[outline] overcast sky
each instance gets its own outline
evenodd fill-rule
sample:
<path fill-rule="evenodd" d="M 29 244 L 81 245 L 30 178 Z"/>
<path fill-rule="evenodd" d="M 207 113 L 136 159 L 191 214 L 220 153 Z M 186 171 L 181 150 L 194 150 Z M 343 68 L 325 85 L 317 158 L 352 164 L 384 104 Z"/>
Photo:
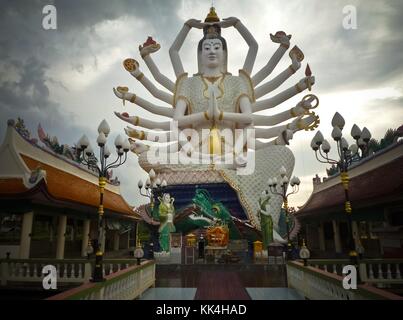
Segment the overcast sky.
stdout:
<path fill-rule="evenodd" d="M 128 102 L 125 108 L 112 92 L 113 87 L 124 85 L 140 96 L 156 102 L 145 89 L 122 68 L 122 61 L 130 56 L 139 61 L 143 72 L 152 79 L 138 52 L 138 46 L 151 36 L 161 44 L 161 50 L 152 56 L 162 72 L 174 81 L 174 74 L 169 58 L 168 50 L 184 22 L 191 18 L 204 19 L 212 1 L 167 0 L 139 1 L 73 0 L 56 1 L 24 0 L 0 1 L 0 141 L 4 138 L 7 119 L 22 117 L 34 136 L 39 122 L 50 136 L 56 135 L 61 143 L 74 144 L 84 132 L 95 142 L 99 122 L 105 118 L 112 128 L 111 137 L 124 133 L 125 123 L 114 117 L 113 110 L 147 117 L 151 115 Z M 380 1 L 373 0 L 355 1 L 289 0 L 229 1 L 215 0 L 214 5 L 220 18 L 234 16 L 240 19 L 260 44 L 254 72 L 265 65 L 278 46 L 270 41 L 269 34 L 283 30 L 292 35 L 291 45 L 298 45 L 306 55 L 302 68 L 275 93 L 294 84 L 303 77 L 306 63 L 310 64 L 316 82 L 312 92 L 320 98 L 320 105 L 317 111 L 321 119 L 320 130 L 329 137 L 331 130 L 330 122 L 334 112 L 339 111 L 346 120 L 346 135 L 354 123 L 361 127 L 367 126 L 375 138 L 380 138 L 388 128 L 396 128 L 403 124 L 403 1 L 396 0 Z M 296 157 L 295 175 L 301 177 L 302 183 L 299 194 L 290 199 L 290 205 L 302 206 L 312 192 L 312 177 L 317 173 L 324 177 L 326 166 L 317 162 L 309 146 L 314 133 L 302 131 L 296 134 L 290 145 Z M 130 204 L 137 205 L 145 201 L 137 193 L 137 181 L 146 174 L 138 167 L 136 155 L 130 154 L 128 164 L 115 171 L 121 181 L 121 191 Z M 247 47 L 240 35 L 232 28 L 223 30 L 222 34 L 227 39 L 229 54 L 229 71 L 236 74 L 243 64 Z M 186 70 L 191 74 L 197 72 L 196 46 L 201 37 L 201 30 L 192 30 L 180 52 Z M 57 30 L 44 30 L 42 26 L 42 8 L 49 3 L 57 7 Z M 357 9 L 357 29 L 345 29 L 342 23 L 345 16 L 342 9 L 351 4 Z M 303 96 L 301 95 L 276 108 L 275 113 L 291 108 Z M 287 53 L 272 75 L 278 74 L 291 63 Z"/>

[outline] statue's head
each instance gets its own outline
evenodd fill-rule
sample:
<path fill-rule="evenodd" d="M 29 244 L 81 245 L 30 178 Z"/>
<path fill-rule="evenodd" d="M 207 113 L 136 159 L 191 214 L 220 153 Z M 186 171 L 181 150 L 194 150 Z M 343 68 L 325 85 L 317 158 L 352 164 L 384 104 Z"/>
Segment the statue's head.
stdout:
<path fill-rule="evenodd" d="M 199 73 L 204 73 L 205 69 L 211 68 L 215 68 L 219 66 L 221 72 L 226 73 L 227 71 L 227 45 L 226 41 L 220 34 L 220 26 L 217 24 L 213 24 L 207 26 L 203 28 L 204 36 L 199 42 L 198 47 L 198 63 Z"/>
<path fill-rule="evenodd" d="M 168 204 L 171 202 L 171 198 L 169 193 L 164 193 L 162 199 L 163 203 Z"/>

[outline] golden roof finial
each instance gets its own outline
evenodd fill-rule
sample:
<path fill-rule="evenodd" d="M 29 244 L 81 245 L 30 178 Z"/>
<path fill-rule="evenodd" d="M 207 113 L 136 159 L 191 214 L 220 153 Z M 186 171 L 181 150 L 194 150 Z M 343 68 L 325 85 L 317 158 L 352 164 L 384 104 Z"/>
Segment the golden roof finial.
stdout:
<path fill-rule="evenodd" d="M 205 17 L 205 22 L 218 22 L 220 21 L 219 17 L 218 17 L 214 7 L 211 7 L 209 12 L 206 18 Z"/>

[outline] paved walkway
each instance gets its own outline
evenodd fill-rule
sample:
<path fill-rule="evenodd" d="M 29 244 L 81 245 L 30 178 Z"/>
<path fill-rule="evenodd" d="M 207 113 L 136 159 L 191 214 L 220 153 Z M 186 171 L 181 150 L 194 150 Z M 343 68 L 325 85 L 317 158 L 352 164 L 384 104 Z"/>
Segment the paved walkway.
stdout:
<path fill-rule="evenodd" d="M 156 287 L 148 290 L 144 293 L 141 299 L 146 300 L 245 300 L 300 300 L 304 298 L 296 291 L 286 287 L 285 271 L 283 266 L 254 265 L 157 265 L 156 274 Z"/>

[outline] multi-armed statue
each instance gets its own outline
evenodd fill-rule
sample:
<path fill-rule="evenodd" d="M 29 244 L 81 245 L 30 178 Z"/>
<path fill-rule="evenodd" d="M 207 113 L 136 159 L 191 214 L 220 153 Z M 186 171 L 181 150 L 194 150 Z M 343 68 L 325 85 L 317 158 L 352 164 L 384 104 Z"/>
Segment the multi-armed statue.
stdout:
<path fill-rule="evenodd" d="M 278 88 L 300 68 L 304 55 L 296 45 L 289 52 L 291 63 L 287 68 L 269 81 L 261 84 L 272 72 L 290 46 L 291 36 L 282 31 L 270 35 L 272 42 L 279 44 L 278 48 L 265 66 L 251 77 L 258 49 L 258 44 L 252 35 L 239 19 L 233 17 L 220 20 L 212 7 L 204 22 L 192 18 L 185 23 L 171 47 L 169 52 L 176 78 L 175 83 L 161 73 L 150 55 L 161 48 L 151 37 L 139 48 L 141 56 L 156 81 L 168 91 L 161 90 L 141 72 L 138 61 L 128 58 L 124 62 L 125 69 L 134 77 L 155 97 L 169 106 L 156 105 L 130 92 L 127 87 L 117 87 L 113 92 L 124 102 L 129 101 L 154 114 L 167 117 L 168 121 L 156 121 L 116 112 L 116 116 L 136 127 L 127 127 L 125 131 L 130 138 L 132 149 L 139 157 L 139 163 L 147 172 L 152 168 L 170 184 L 222 182 L 226 180 L 237 193 L 250 221 L 259 230 L 258 212 L 258 199 L 262 190 L 266 189 L 267 178 L 277 172 L 284 165 L 291 176 L 294 165 L 294 159 L 290 150 L 285 146 L 297 130 L 313 130 L 319 124 L 319 117 L 310 110 L 317 107 L 319 102 L 317 97 L 311 94 L 307 95 L 293 107 L 279 113 L 270 115 L 256 114 L 259 112 L 274 108 L 306 89 L 310 90 L 315 82 L 308 65 L 304 77 L 294 85 L 266 99 L 260 99 Z M 228 49 L 227 43 L 221 34 L 222 29 L 231 27 L 237 29 L 249 47 L 244 64 L 238 75 L 233 75 L 227 71 Z M 191 28 L 203 29 L 203 36 L 197 47 L 198 72 L 191 77 L 185 72 L 179 52 Z M 270 210 L 280 210 L 281 202 L 280 198 L 272 197 Z M 247 174 L 241 175 L 237 174 L 238 170 L 250 166 L 254 167 Z"/>

